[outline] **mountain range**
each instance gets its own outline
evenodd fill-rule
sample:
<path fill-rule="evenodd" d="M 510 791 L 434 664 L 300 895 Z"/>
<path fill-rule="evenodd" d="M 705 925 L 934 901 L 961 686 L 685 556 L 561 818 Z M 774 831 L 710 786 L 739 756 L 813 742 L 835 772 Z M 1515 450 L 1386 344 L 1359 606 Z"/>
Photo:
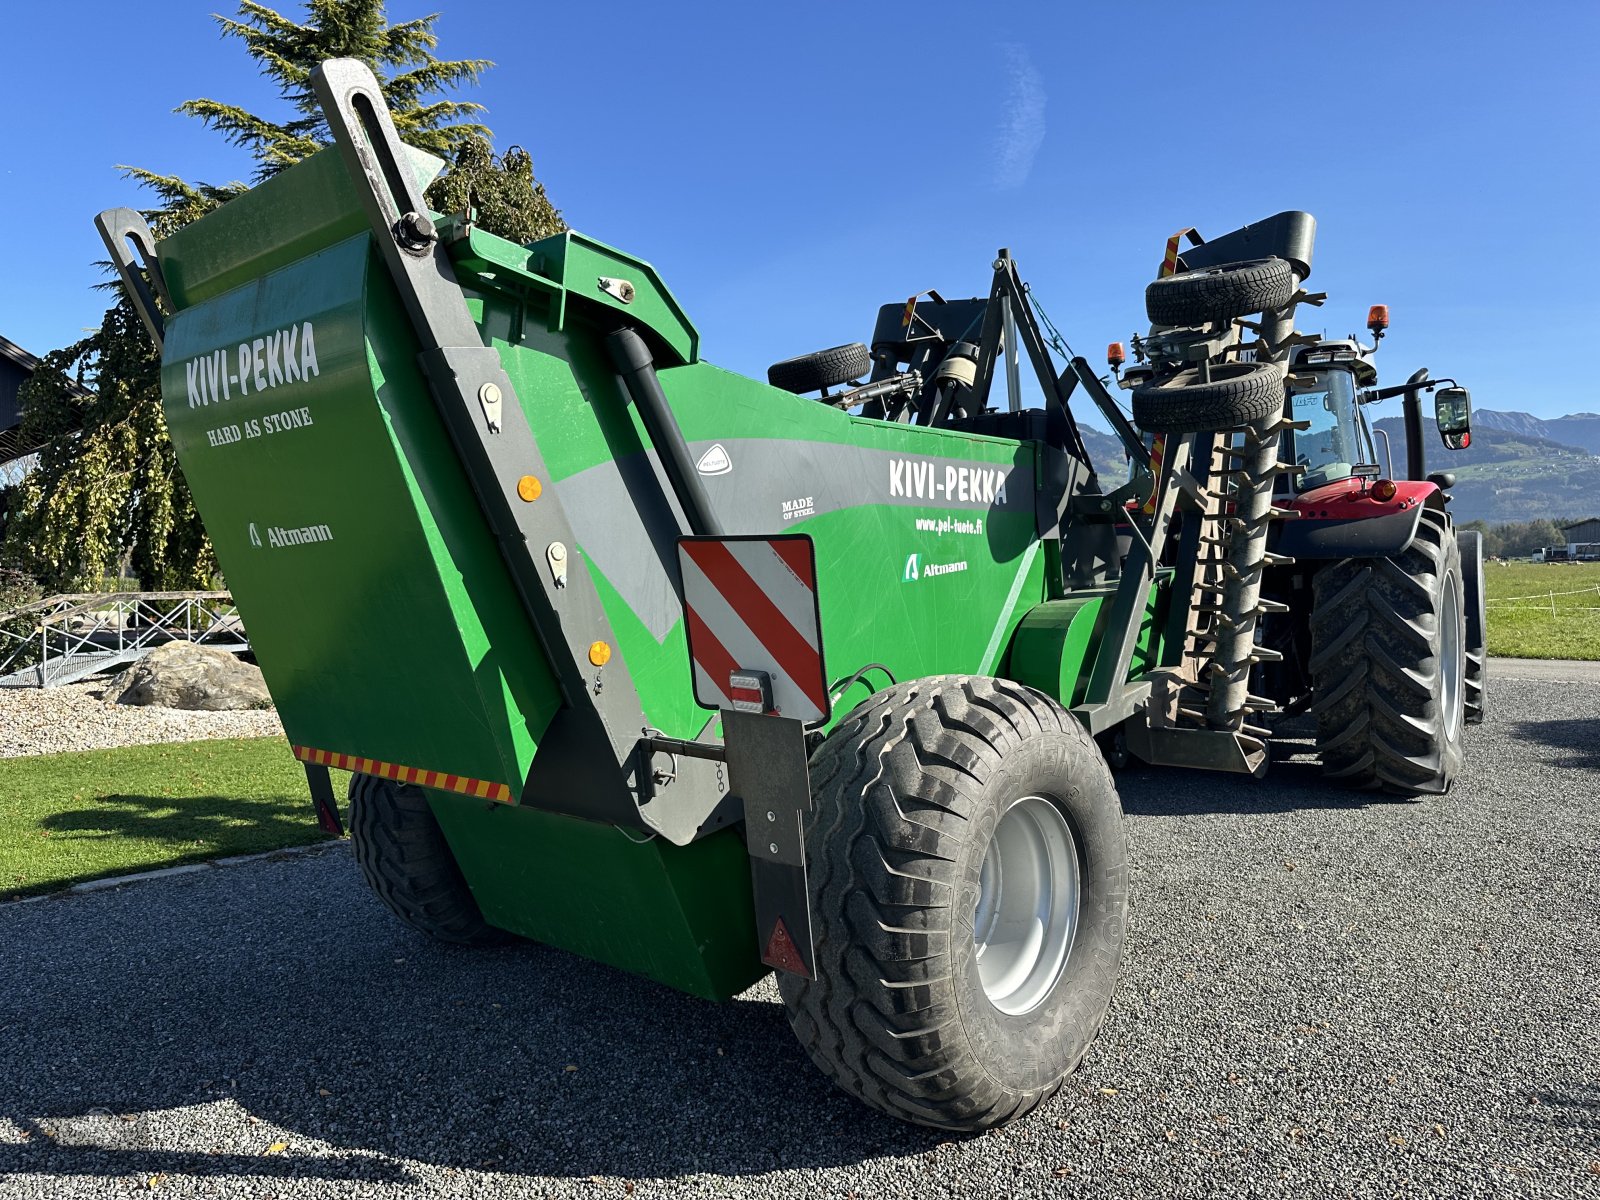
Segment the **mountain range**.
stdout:
<path fill-rule="evenodd" d="M 1547 519 L 1566 524 L 1600 512 L 1600 414 L 1581 413 L 1550 419 L 1539 418 L 1525 412 L 1481 409 L 1473 411 L 1472 442 L 1468 449 L 1452 452 L 1444 447 L 1434 428 L 1431 414 L 1425 404 L 1424 429 L 1428 470 L 1455 473 L 1451 510 L 1458 522 L 1480 519 L 1492 524 Z M 1403 470 L 1404 422 L 1397 416 L 1377 420 L 1374 427 L 1388 432 L 1394 449 L 1396 471 Z"/>
<path fill-rule="evenodd" d="M 1449 452 L 1438 438 L 1429 408 L 1424 404 L 1424 432 L 1428 470 L 1453 472 L 1457 478 L 1450 509 L 1459 523 L 1481 519 L 1491 524 L 1546 518 L 1565 523 L 1600 514 L 1600 413 L 1577 413 L 1546 420 L 1521 411 L 1473 410 L 1472 445 L 1463 451 Z M 1082 425 L 1088 450 L 1108 482 L 1125 478 L 1120 443 L 1107 434 Z M 1400 416 L 1386 416 L 1374 422 L 1375 428 L 1388 432 L 1396 471 L 1404 473 L 1404 429 Z"/>
<path fill-rule="evenodd" d="M 1576 413 L 1552 419 L 1539 418 L 1525 412 L 1483 409 L 1473 411 L 1473 429 L 1493 429 L 1539 439 L 1582 450 L 1591 455 L 1600 456 L 1600 413 Z"/>

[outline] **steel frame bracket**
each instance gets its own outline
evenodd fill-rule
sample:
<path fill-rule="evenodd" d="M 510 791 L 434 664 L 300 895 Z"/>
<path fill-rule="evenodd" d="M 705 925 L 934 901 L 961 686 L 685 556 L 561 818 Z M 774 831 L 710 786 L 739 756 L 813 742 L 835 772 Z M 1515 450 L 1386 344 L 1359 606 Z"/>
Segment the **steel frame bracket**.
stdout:
<path fill-rule="evenodd" d="M 129 208 L 116 208 L 101 212 L 95 219 L 95 223 L 126 292 L 146 327 L 159 353 L 164 343 L 164 319 L 162 305 L 170 312 L 174 309 L 157 256 L 153 233 L 142 214 Z M 133 250 L 137 250 L 137 262 Z"/>
<path fill-rule="evenodd" d="M 315 813 L 319 826 L 326 832 L 335 837 L 343 837 L 345 832 L 338 808 L 328 767 L 310 762 L 302 762 Z"/>
<path fill-rule="evenodd" d="M 1147 538 L 1133 522 L 1135 539 L 1103 626 L 1105 632 L 1096 653 L 1083 701 L 1071 710 L 1092 732 L 1100 732 L 1133 714 L 1136 705 L 1149 695 L 1150 684 L 1127 681 L 1149 591 L 1161 558 L 1181 487 L 1174 480 L 1174 466 L 1187 459 L 1195 434 L 1181 434 L 1165 455 L 1160 476 L 1156 480 L 1157 503 Z"/>
<path fill-rule="evenodd" d="M 994 278 L 978 343 L 979 351 L 971 401 L 975 412 L 984 409 L 993 380 L 995 362 L 1003 347 L 1008 363 L 1008 379 L 1018 351 L 1025 348 L 1044 396 L 1060 408 L 1066 419 L 1070 438 L 1068 452 L 1092 469 L 1093 464 L 1085 446 L 1069 404 L 1070 388 L 1055 371 L 1035 316 L 1031 300 L 1008 251 L 1001 249 L 994 263 Z M 1013 334 L 1018 345 L 1003 345 L 1007 333 Z"/>
<path fill-rule="evenodd" d="M 1129 751 L 1148 764 L 1196 768 L 1252 775 L 1258 778 L 1264 775 L 1269 764 L 1269 750 L 1264 740 L 1231 731 L 1193 728 L 1153 726 L 1143 719 L 1128 721 L 1125 734 Z"/>
<path fill-rule="evenodd" d="M 751 861 L 756 929 L 761 960 L 771 967 L 814 979 L 815 964 L 804 836 L 805 821 L 812 808 L 804 723 L 790 718 L 723 710 L 721 714 L 731 793 L 743 802 L 747 851 Z"/>
<path fill-rule="evenodd" d="M 576 561 L 577 542 L 528 419 L 496 351 L 484 345 L 455 275 L 446 243 L 434 226 L 375 77 L 366 65 L 350 58 L 326 61 L 311 72 L 311 85 L 365 208 L 376 244 L 421 347 L 418 357 L 442 419 L 561 690 L 566 706 L 547 733 L 522 792 L 521 803 L 632 828 L 652 828 L 678 845 L 692 841 L 719 796 L 695 797 L 700 803 L 641 811 L 655 795 L 641 702 L 591 577 Z M 545 484 L 537 502 L 520 500 L 517 481 L 530 474 Z M 612 659 L 602 669 L 589 666 L 589 646 L 599 640 L 613 647 Z M 559 582 L 548 566 L 547 550 L 558 545 L 571 568 Z M 574 779 L 588 779 L 587 787 L 571 787 Z"/>

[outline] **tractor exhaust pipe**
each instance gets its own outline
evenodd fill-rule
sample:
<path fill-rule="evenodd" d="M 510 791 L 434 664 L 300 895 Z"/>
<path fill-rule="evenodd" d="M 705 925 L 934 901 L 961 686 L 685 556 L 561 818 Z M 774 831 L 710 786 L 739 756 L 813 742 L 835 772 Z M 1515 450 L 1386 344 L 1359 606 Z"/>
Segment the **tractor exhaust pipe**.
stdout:
<path fill-rule="evenodd" d="M 1403 397 L 1403 418 L 1406 441 L 1407 479 L 1415 481 L 1425 480 L 1427 475 L 1420 393 L 1422 386 L 1428 379 L 1428 368 L 1421 368 L 1409 377 Z"/>

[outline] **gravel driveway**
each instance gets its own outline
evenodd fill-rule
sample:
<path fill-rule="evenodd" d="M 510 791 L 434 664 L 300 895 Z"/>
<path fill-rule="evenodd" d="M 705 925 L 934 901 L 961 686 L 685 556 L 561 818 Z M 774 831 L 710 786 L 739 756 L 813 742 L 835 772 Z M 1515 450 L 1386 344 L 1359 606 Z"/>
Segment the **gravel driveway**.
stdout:
<path fill-rule="evenodd" d="M 535 945 L 486 954 L 433 946 L 408 933 L 367 895 L 345 849 L 0 908 L 0 1197 L 157 1194 L 222 1196 L 917 1196 L 1600 1196 L 1600 684 L 1496 681 L 1494 717 L 1469 740 L 1469 779 L 1447 799 L 1368 801 L 1324 786 L 1305 762 L 1280 764 L 1267 784 L 1146 769 L 1121 776 L 1134 865 L 1132 934 L 1120 992 L 1100 1041 L 1062 1094 L 1033 1117 L 988 1137 L 951 1138 L 882 1119 L 830 1088 L 792 1041 L 770 981 L 720 1008 Z"/>

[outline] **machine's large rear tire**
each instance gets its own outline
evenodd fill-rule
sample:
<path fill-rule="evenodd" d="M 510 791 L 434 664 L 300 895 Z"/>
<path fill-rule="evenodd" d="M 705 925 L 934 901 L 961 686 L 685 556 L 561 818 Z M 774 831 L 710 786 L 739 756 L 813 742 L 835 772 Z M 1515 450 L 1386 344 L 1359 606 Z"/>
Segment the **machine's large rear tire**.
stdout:
<path fill-rule="evenodd" d="M 407 925 L 435 939 L 465 945 L 495 945 L 509 940 L 509 936 L 485 922 L 421 789 L 358 773 L 352 776 L 349 790 L 351 838 L 355 857 L 369 886 L 379 899 Z"/>
<path fill-rule="evenodd" d="M 1465 709 L 1465 614 L 1460 559 L 1455 531 L 1445 514 L 1425 508 L 1412 544 L 1398 556 L 1341 560 L 1322 569 L 1315 578 L 1310 666 L 1318 748 L 1324 774 L 1354 786 L 1383 789 L 1405 795 L 1445 793 L 1460 770 Z"/>
<path fill-rule="evenodd" d="M 1294 286 L 1292 266 L 1281 257 L 1228 263 L 1167 276 L 1148 284 L 1146 294 L 1147 316 L 1156 325 L 1184 326 L 1223 321 L 1281 307 L 1291 300 Z"/>
<path fill-rule="evenodd" d="M 811 758 L 815 809 L 806 836 L 814 920 L 815 980 L 781 974 L 780 987 L 795 1033 L 816 1064 L 844 1090 L 896 1118 L 945 1129 L 972 1131 L 1000 1125 L 1031 1110 L 1055 1093 L 1099 1032 L 1115 985 L 1126 931 L 1128 871 L 1120 806 L 1111 776 L 1091 737 L 1059 705 L 1037 692 L 1006 680 L 944 675 L 900 684 L 877 694 L 843 720 Z"/>
<path fill-rule="evenodd" d="M 1461 560 L 1466 622 L 1465 663 L 1465 722 L 1470 725 L 1481 724 L 1486 714 L 1488 661 L 1486 642 L 1486 602 L 1483 566 L 1482 532 L 1472 531 L 1458 531 L 1457 537 Z"/>

